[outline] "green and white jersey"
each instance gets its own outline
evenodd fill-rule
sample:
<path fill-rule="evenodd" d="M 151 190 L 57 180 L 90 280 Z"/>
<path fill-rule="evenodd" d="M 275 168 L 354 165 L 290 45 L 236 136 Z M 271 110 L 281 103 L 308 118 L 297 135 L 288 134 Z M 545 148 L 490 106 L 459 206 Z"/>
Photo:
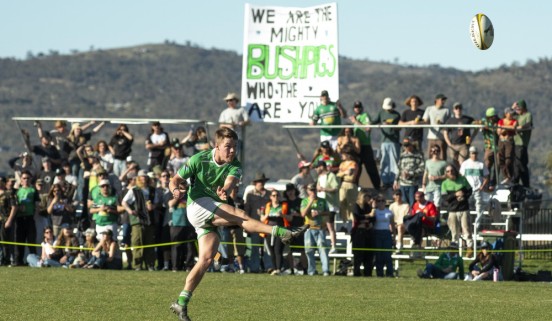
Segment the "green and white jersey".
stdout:
<path fill-rule="evenodd" d="M 327 105 L 319 105 L 314 111 L 312 118 L 315 124 L 320 120 L 321 125 L 341 125 L 341 118 L 338 107 L 332 102 L 328 102 Z M 321 135 L 330 136 L 338 136 L 341 130 L 340 128 L 332 128 L 334 129 L 326 128 L 321 128 Z"/>
<path fill-rule="evenodd" d="M 242 176 L 241 164 L 236 158 L 228 164 L 218 165 L 214 159 L 214 149 L 198 152 L 190 158 L 187 164 L 185 164 L 179 169 L 177 174 L 184 179 L 192 178 L 192 184 L 188 196 L 188 203 L 192 202 L 200 198 L 205 197 L 211 198 L 217 202 L 223 202 L 218 196 L 216 192 L 218 187 L 223 187 L 227 177 L 232 176 L 240 180 Z"/>

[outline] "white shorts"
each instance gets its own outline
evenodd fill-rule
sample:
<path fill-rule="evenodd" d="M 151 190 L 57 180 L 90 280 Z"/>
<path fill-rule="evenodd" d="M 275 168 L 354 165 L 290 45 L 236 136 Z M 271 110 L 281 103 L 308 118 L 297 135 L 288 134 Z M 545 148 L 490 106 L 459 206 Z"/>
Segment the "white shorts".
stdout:
<path fill-rule="evenodd" d="M 195 229 L 198 239 L 202 236 L 210 232 L 216 232 L 216 227 L 212 223 L 214 216 L 215 211 L 219 208 L 222 203 L 214 201 L 211 197 L 203 197 L 193 201 L 187 205 L 187 216 L 189 221 Z"/>

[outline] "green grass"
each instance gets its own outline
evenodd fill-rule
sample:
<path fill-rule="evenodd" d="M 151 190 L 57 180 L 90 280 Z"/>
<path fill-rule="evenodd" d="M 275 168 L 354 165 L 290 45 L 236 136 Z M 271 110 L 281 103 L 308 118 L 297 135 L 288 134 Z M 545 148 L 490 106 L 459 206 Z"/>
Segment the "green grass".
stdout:
<path fill-rule="evenodd" d="M 208 273 L 195 293 L 190 304 L 189 313 L 193 321 L 215 320 L 406 320 L 550 320 L 551 284 L 526 282 L 472 282 L 417 279 L 415 270 L 419 265 L 405 263 L 400 278 L 387 279 L 343 277 L 273 276 L 265 275 Z M 181 290 L 186 273 L 85 270 L 12 268 L 0 267 L 0 320 L 177 320 L 176 316 L 170 313 L 168 307 Z"/>

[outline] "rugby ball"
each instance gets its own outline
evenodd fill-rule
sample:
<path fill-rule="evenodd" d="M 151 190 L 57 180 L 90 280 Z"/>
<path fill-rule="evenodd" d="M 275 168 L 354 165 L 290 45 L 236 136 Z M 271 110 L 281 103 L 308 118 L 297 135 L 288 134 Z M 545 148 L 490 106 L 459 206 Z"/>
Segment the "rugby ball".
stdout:
<path fill-rule="evenodd" d="M 472 18 L 470 25 L 470 36 L 473 43 L 478 49 L 483 50 L 490 48 L 493 42 L 494 36 L 494 28 L 490 19 L 484 14 L 479 13 Z"/>

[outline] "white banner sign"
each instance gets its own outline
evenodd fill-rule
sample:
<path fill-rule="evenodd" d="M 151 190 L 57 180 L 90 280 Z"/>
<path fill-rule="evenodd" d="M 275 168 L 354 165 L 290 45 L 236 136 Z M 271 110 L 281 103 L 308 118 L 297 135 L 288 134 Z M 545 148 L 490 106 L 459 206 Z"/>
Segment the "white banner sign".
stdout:
<path fill-rule="evenodd" d="M 245 4 L 243 65 L 241 98 L 252 121 L 277 122 L 287 123 L 292 122 L 308 122 L 314 110 L 319 104 L 321 90 L 327 90 L 334 101 L 339 97 L 337 6 L 333 3 L 305 8 L 261 6 Z"/>

